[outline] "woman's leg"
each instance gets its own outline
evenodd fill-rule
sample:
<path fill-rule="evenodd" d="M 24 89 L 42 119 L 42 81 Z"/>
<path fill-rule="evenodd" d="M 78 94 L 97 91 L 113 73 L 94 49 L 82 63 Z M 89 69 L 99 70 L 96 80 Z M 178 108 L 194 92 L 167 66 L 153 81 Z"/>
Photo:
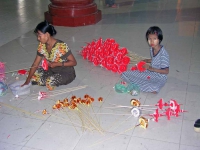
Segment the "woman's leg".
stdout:
<path fill-rule="evenodd" d="M 75 74 L 71 75 L 65 74 L 67 73 L 56 73 L 50 76 L 46 79 L 46 85 L 47 89 L 52 90 L 56 87 L 54 86 L 65 85 L 71 83 L 75 78 Z"/>
<path fill-rule="evenodd" d="M 48 76 L 52 75 L 52 72 L 48 70 L 49 71 L 46 71 L 42 68 L 38 68 L 34 74 L 31 79 L 33 85 L 37 85 L 44 86 L 46 85 L 46 80 L 48 77 Z"/>

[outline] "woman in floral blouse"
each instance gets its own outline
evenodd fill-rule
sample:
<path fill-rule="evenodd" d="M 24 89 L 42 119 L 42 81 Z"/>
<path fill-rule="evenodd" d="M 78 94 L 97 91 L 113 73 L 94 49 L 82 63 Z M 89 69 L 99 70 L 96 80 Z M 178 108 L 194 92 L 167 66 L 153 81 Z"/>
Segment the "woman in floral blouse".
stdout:
<path fill-rule="evenodd" d="M 71 51 L 67 45 L 67 44 L 61 41 L 54 38 L 53 36 L 57 33 L 53 26 L 46 21 L 45 21 L 38 24 L 34 31 L 37 35 L 37 38 L 40 43 L 39 44 L 36 57 L 33 63 L 29 72 L 29 74 L 25 82 L 22 86 L 30 83 L 45 86 L 50 90 L 53 90 L 55 86 L 64 85 L 71 83 L 75 78 L 76 76 L 75 72 L 74 67 L 77 63 Z M 48 69 L 44 71 L 44 68 L 40 67 L 39 66 L 41 62 L 44 59 L 46 59 L 48 63 Z"/>

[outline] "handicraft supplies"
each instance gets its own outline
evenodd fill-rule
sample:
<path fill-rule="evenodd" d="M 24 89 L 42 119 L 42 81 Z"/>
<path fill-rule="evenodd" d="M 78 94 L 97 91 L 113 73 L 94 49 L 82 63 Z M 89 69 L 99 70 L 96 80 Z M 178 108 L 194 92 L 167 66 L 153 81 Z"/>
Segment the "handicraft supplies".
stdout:
<path fill-rule="evenodd" d="M 103 40 L 102 38 L 97 39 L 99 40 L 95 40 L 90 43 L 87 43 L 87 45 L 83 47 L 83 48 L 80 52 L 81 56 L 82 54 L 83 59 L 86 59 L 94 64 L 94 66 L 100 66 L 105 68 L 110 71 L 121 74 L 123 72 L 127 70 L 129 64 L 134 64 L 146 58 L 139 56 L 132 52 L 128 51 L 128 49 L 124 47 L 120 47 L 118 43 L 113 38 L 109 38 L 104 41 Z"/>
<path fill-rule="evenodd" d="M 152 105 L 141 105 L 140 101 L 136 99 L 131 99 L 131 102 L 130 102 L 133 107 L 131 110 L 132 115 L 135 117 L 139 117 L 144 119 L 145 117 L 141 115 L 143 111 L 150 111 L 154 113 L 149 113 L 143 114 L 143 115 L 148 116 L 150 116 L 150 119 L 146 119 L 149 121 L 150 120 L 154 120 L 152 121 L 158 122 L 159 117 L 166 116 L 169 121 L 172 116 L 179 117 L 180 115 L 180 113 L 186 112 L 188 112 L 180 108 L 181 104 L 179 104 L 176 100 L 172 99 L 168 102 L 164 102 L 163 99 L 161 99 L 156 103 L 158 104 Z M 144 126 L 143 127 L 144 129 Z"/>
<path fill-rule="evenodd" d="M 1 82 L 5 80 L 5 64 L 2 62 L 0 62 L 0 80 Z"/>
<path fill-rule="evenodd" d="M 10 88 L 12 92 L 15 96 L 16 97 L 20 96 L 18 95 L 23 95 L 30 94 L 30 89 L 31 83 L 27 84 L 29 85 L 24 85 L 22 88 L 21 85 L 26 81 L 24 80 L 20 80 L 22 81 L 17 81 L 9 85 Z"/>
<path fill-rule="evenodd" d="M 3 82 L 0 81 L 0 96 L 1 96 L 5 95 L 8 89 L 7 85 Z"/>
<path fill-rule="evenodd" d="M 115 84 L 114 88 L 117 93 L 129 93 L 134 96 L 135 96 L 139 95 L 140 91 L 139 87 L 135 84 L 124 82 L 126 81 L 119 81 L 119 82 Z"/>
<path fill-rule="evenodd" d="M 0 62 L 0 96 L 1 96 L 5 95 L 8 89 L 8 88 L 5 82 L 5 64 L 2 62 Z"/>

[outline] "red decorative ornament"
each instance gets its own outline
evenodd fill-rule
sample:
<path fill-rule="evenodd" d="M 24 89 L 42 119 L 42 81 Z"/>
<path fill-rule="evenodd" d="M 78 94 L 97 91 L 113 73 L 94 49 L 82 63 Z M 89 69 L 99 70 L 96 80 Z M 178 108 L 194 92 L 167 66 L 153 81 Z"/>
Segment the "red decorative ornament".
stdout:
<path fill-rule="evenodd" d="M 110 56 L 108 57 L 107 58 L 107 63 L 109 64 L 113 64 L 114 62 L 114 57 Z"/>
<path fill-rule="evenodd" d="M 143 67 L 146 63 L 147 62 L 141 61 L 137 64 L 137 67 L 140 72 L 144 72 L 146 69 Z"/>
<path fill-rule="evenodd" d="M 108 70 L 112 70 L 112 66 L 107 64 L 106 69 Z"/>
<path fill-rule="evenodd" d="M 23 75 L 27 74 L 27 70 L 25 70 L 21 69 L 23 70 L 18 70 L 18 73 L 19 75 Z"/>
<path fill-rule="evenodd" d="M 170 118 L 172 114 L 170 108 L 168 108 L 165 113 L 165 115 L 166 115 L 168 120 L 170 120 Z"/>
<path fill-rule="evenodd" d="M 101 65 L 106 68 L 107 66 L 106 58 L 105 60 L 104 58 L 101 62 Z"/>
<path fill-rule="evenodd" d="M 88 60 L 92 62 L 93 60 L 93 59 L 92 55 L 89 55 L 88 58 Z"/>
<path fill-rule="evenodd" d="M 117 56 L 117 58 L 120 62 L 122 60 L 123 56 L 122 54 L 118 53 Z"/>
<path fill-rule="evenodd" d="M 156 105 L 154 105 L 159 107 L 159 109 L 162 109 L 164 105 L 164 103 L 163 99 L 160 99 Z"/>
<path fill-rule="evenodd" d="M 155 113 L 150 115 L 150 116 L 154 116 L 153 117 L 156 122 L 158 122 L 158 118 L 162 116 L 163 115 L 159 114 L 158 109 L 156 109 Z"/>
<path fill-rule="evenodd" d="M 112 50 L 114 58 L 115 56 L 116 58 L 119 52 L 118 49 L 113 49 L 115 50 Z"/>
<path fill-rule="evenodd" d="M 44 58 L 42 61 L 42 67 L 45 71 L 48 70 L 48 63 L 46 59 Z"/>
<path fill-rule="evenodd" d="M 111 38 L 110 39 L 110 43 L 115 43 L 115 39 Z"/>
<path fill-rule="evenodd" d="M 112 70 L 113 72 L 117 72 L 118 71 L 118 67 L 115 63 L 113 66 L 112 64 Z"/>
<path fill-rule="evenodd" d="M 122 59 L 123 64 L 128 65 L 130 62 L 130 58 L 128 56 L 124 56 Z"/>
<path fill-rule="evenodd" d="M 134 66 L 132 67 L 131 68 L 132 71 L 138 70 L 137 67 L 138 66 Z"/>
<path fill-rule="evenodd" d="M 127 48 L 123 47 L 125 48 L 120 49 L 121 54 L 124 56 L 128 53 L 128 52 Z"/>
<path fill-rule="evenodd" d="M 119 45 L 118 43 L 113 43 L 111 47 L 112 49 L 113 50 L 118 49 Z"/>
<path fill-rule="evenodd" d="M 39 90 L 38 100 L 44 99 L 44 98 L 48 97 L 48 94 L 45 92 L 40 92 Z"/>
<path fill-rule="evenodd" d="M 118 69 L 118 71 L 121 75 L 121 73 L 126 71 L 127 70 L 127 66 L 125 65 L 120 65 Z"/>
<path fill-rule="evenodd" d="M 109 38 L 104 41 L 103 42 L 102 38 L 97 39 L 99 40 L 95 40 L 90 43 L 87 43 L 87 44 L 80 53 L 82 55 L 83 59 L 88 59 L 86 60 L 90 61 L 96 66 L 101 65 L 99 66 L 104 67 L 108 70 L 110 70 L 114 72 L 118 72 L 121 73 L 127 70 L 127 66 L 130 62 L 130 58 L 127 56 L 126 55 L 128 52 L 129 51 L 125 48 L 123 48 L 119 49 L 119 44 L 113 38 Z"/>
<path fill-rule="evenodd" d="M 118 65 L 121 65 L 122 64 L 121 60 L 115 59 L 114 63 Z"/>
<path fill-rule="evenodd" d="M 94 65 L 96 66 L 100 65 L 99 64 L 98 58 L 95 58 L 92 60 Z"/>
<path fill-rule="evenodd" d="M 173 111 L 177 109 L 178 104 L 176 100 L 170 100 L 170 105 L 169 105 L 171 110 L 173 110 Z"/>

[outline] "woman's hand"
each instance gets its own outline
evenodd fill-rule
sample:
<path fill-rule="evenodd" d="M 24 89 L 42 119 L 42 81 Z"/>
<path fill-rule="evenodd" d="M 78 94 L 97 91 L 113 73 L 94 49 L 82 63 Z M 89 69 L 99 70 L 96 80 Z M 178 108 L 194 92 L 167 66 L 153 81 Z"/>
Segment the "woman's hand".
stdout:
<path fill-rule="evenodd" d="M 26 80 L 24 84 L 21 85 L 22 88 L 24 85 L 28 85 L 30 82 L 30 80 Z"/>
<path fill-rule="evenodd" d="M 150 71 L 155 72 L 155 69 L 153 68 L 151 68 L 153 67 L 148 64 L 146 64 L 142 67 Z"/>
<path fill-rule="evenodd" d="M 143 59 L 145 60 L 141 60 L 147 63 L 151 63 L 152 60 L 150 59 Z"/>
<path fill-rule="evenodd" d="M 143 67 L 144 68 L 148 70 L 150 69 L 148 68 L 152 67 L 148 64 L 144 64 Z"/>
<path fill-rule="evenodd" d="M 62 63 L 60 62 L 51 62 L 47 65 L 49 65 L 49 67 L 54 68 L 58 66 L 62 66 Z"/>

